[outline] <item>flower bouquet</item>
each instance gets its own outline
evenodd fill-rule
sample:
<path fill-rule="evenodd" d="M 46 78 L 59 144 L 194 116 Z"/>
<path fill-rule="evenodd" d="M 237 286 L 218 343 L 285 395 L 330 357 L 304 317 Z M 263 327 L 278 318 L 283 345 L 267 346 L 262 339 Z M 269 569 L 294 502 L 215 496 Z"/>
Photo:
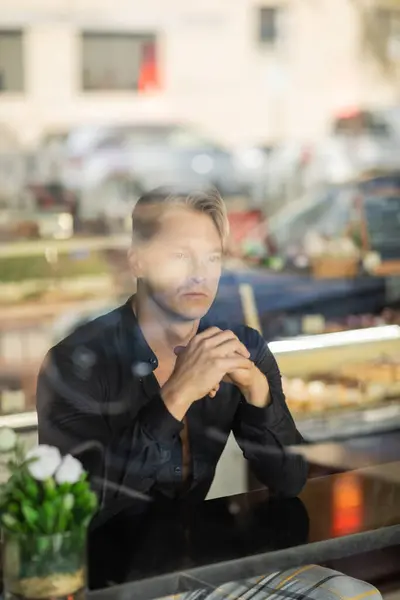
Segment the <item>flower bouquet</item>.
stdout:
<path fill-rule="evenodd" d="M 19 600 L 67 598 L 83 598 L 86 578 L 86 538 L 88 525 L 97 507 L 97 498 L 91 490 L 81 463 L 70 454 L 62 458 L 57 448 L 41 444 L 25 454 L 17 442 L 15 433 L 8 429 L 0 429 L 0 452 L 12 452 L 7 464 L 10 476 L 7 482 L 0 487 L 0 509 L 3 543 L 2 551 L 5 598 Z"/>

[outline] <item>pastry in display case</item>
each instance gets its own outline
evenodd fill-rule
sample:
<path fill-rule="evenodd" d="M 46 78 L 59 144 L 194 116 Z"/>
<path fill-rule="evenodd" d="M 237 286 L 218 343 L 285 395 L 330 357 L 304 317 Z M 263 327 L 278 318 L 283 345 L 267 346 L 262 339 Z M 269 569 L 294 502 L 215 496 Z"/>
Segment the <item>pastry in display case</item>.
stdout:
<path fill-rule="evenodd" d="M 303 337 L 271 343 L 270 348 L 276 355 L 282 374 L 283 387 L 288 405 L 300 430 L 306 439 L 314 441 L 336 437 L 400 428 L 400 327 L 395 325 Z"/>
<path fill-rule="evenodd" d="M 400 399 L 400 355 L 396 356 L 383 356 L 375 360 L 351 363 L 347 363 L 338 369 L 336 374 L 328 372 L 314 373 L 304 378 L 282 378 L 288 405 L 294 413 L 307 411 L 316 412 L 327 409 L 370 405 L 374 403 Z"/>
<path fill-rule="evenodd" d="M 283 378 L 283 384 L 287 403 L 293 415 L 319 413 L 349 407 L 358 407 L 384 399 L 384 386 L 365 385 L 355 378 L 339 376 L 334 376 L 328 373 L 317 373 L 305 378 Z"/>

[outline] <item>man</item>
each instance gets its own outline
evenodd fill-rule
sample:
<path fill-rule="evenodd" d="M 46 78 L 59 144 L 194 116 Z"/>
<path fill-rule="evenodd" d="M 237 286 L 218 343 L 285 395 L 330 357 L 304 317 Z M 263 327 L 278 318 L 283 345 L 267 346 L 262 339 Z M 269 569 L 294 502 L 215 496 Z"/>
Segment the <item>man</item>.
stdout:
<path fill-rule="evenodd" d="M 137 281 L 137 293 L 123 307 L 80 328 L 50 351 L 39 378 L 37 403 L 40 442 L 58 445 L 62 452 L 80 452 L 83 443 L 83 460 L 99 490 L 103 504 L 107 505 L 130 492 L 176 497 L 185 494 L 204 498 L 212 482 L 217 463 L 230 432 L 234 433 L 257 476 L 273 491 L 287 495 L 297 495 L 306 481 L 307 468 L 303 460 L 284 451 L 284 446 L 302 440 L 285 403 L 278 366 L 265 342 L 256 331 L 240 325 L 233 332 L 202 321 L 215 298 L 221 273 L 223 253 L 229 231 L 225 205 L 217 192 L 186 195 L 158 189 L 140 198 L 133 213 L 133 237 L 129 258 L 132 275 Z"/>
<path fill-rule="evenodd" d="M 286 451 L 285 446 L 300 442 L 301 438 L 285 403 L 278 366 L 266 343 L 257 332 L 242 325 L 230 330 L 206 321 L 205 317 L 216 295 L 228 233 L 228 221 L 224 204 L 217 191 L 189 193 L 159 189 L 141 197 L 132 213 L 133 235 L 129 258 L 132 275 L 137 282 L 137 292 L 126 304 L 109 314 L 83 326 L 51 350 L 39 376 L 37 399 L 40 442 L 58 446 L 63 453 L 70 452 L 80 455 L 100 496 L 102 507 L 110 510 L 128 503 L 139 494 L 155 498 L 184 499 L 204 499 L 212 482 L 216 466 L 231 430 L 256 475 L 273 493 L 295 497 L 301 490 L 307 478 L 307 466 L 302 458 Z"/>

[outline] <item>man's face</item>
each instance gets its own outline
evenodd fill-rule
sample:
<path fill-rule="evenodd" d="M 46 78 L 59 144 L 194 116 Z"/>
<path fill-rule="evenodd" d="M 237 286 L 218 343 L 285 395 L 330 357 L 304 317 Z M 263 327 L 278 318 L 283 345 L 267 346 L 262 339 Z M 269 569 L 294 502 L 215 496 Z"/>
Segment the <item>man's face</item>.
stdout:
<path fill-rule="evenodd" d="M 216 295 L 221 272 L 222 260 L 222 246 L 220 237 L 215 225 L 210 216 L 184 206 L 177 205 L 166 208 L 162 217 L 159 231 L 151 240 L 139 248 L 138 253 L 140 267 L 139 276 L 147 288 L 147 292 L 161 309 L 173 316 L 185 320 L 195 320 L 201 318 L 209 309 Z"/>

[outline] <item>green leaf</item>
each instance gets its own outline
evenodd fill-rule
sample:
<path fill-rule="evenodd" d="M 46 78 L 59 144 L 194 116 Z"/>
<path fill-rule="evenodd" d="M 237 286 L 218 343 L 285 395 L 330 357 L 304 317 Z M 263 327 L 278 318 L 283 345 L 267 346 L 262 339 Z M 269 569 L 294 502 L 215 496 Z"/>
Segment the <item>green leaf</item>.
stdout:
<path fill-rule="evenodd" d="M 59 533 L 66 531 L 69 518 L 69 513 L 64 512 L 60 512 L 58 516 L 56 527 L 56 531 Z"/>
<path fill-rule="evenodd" d="M 46 534 L 50 534 L 54 532 L 54 528 L 57 516 L 57 510 L 55 504 L 48 501 L 45 501 L 41 506 L 38 511 L 38 526 L 41 531 Z"/>
<path fill-rule="evenodd" d="M 79 481 L 73 485 L 71 490 L 75 497 L 82 495 L 80 494 L 85 494 L 90 488 L 89 489 L 89 484 L 85 481 Z"/>
<path fill-rule="evenodd" d="M 92 519 L 92 516 L 94 515 L 89 515 L 85 517 L 84 517 L 82 521 L 82 526 L 85 530 L 88 527 Z"/>
<path fill-rule="evenodd" d="M 41 554 L 43 554 L 51 548 L 51 538 L 50 538 L 43 536 L 38 536 L 36 541 L 38 552 Z"/>
<path fill-rule="evenodd" d="M 35 480 L 31 477 L 27 476 L 24 481 L 24 485 L 26 492 L 27 496 L 33 500 L 37 499 L 39 495 L 39 489 L 38 485 Z"/>
<path fill-rule="evenodd" d="M 64 495 L 71 491 L 72 484 L 68 483 L 64 483 L 59 485 L 57 490 L 59 495 Z"/>
<path fill-rule="evenodd" d="M 56 498 L 57 494 L 57 491 L 55 482 L 53 478 L 48 478 L 50 479 L 45 480 L 43 484 L 46 499 L 50 500 Z"/>
<path fill-rule="evenodd" d="M 17 502 L 22 504 L 23 502 L 27 500 L 27 497 L 22 490 L 16 487 L 14 487 L 11 491 L 11 497 Z"/>
<path fill-rule="evenodd" d="M 91 509 L 94 511 L 97 509 L 98 505 L 98 500 L 97 496 L 94 492 L 90 492 L 90 500 L 89 504 Z"/>
<path fill-rule="evenodd" d="M 12 502 L 8 504 L 6 511 L 7 512 L 14 516 L 17 515 L 18 515 L 20 508 L 18 504 L 13 502 Z"/>
<path fill-rule="evenodd" d="M 74 505 L 75 500 L 73 495 L 70 493 L 68 494 L 66 494 L 63 499 L 63 506 L 64 510 L 69 511 L 71 511 Z"/>
<path fill-rule="evenodd" d="M 36 525 L 38 520 L 38 514 L 36 510 L 31 506 L 26 503 L 21 506 L 21 510 L 24 517 L 25 518 L 28 525 L 31 529 L 36 529 Z"/>
<path fill-rule="evenodd" d="M 19 529 L 17 520 L 11 515 L 6 513 L 2 515 L 1 519 L 3 526 L 7 529 L 14 531 L 18 531 L 18 529 Z"/>
<path fill-rule="evenodd" d="M 67 530 L 69 521 L 71 520 L 71 511 L 74 505 L 75 501 L 73 494 L 67 494 L 63 497 L 61 497 L 61 501 L 60 508 L 58 512 L 58 516 L 56 528 L 57 532 L 63 532 Z"/>

